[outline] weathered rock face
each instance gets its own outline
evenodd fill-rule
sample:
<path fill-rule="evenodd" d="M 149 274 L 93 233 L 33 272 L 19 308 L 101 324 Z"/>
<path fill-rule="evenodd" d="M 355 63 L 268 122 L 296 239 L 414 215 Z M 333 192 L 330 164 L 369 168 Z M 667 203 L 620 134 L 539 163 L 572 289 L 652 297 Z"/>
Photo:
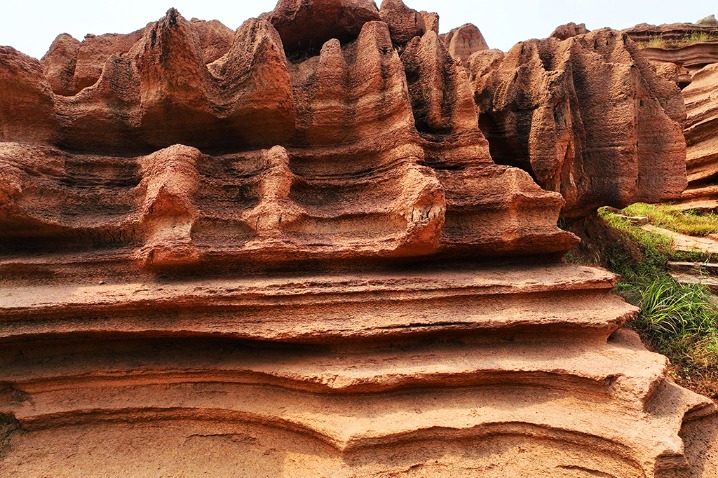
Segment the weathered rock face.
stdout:
<path fill-rule="evenodd" d="M 563 41 L 553 38 L 520 43 L 505 55 L 492 51 L 476 53 L 471 60 L 472 81 L 483 131 L 491 146 L 491 155 L 497 163 L 518 166 L 528 170 L 544 189 L 561 192 L 566 201 L 563 215 L 579 216 L 605 203 L 621 206 L 638 201 L 652 202 L 676 199 L 685 187 L 685 141 L 681 132 L 685 114 L 680 92 L 675 84 L 659 77 L 630 41 L 621 33 L 609 30 L 574 36 Z"/>
<path fill-rule="evenodd" d="M 408 256 L 435 253 L 449 254 L 473 243 L 477 254 L 530 254 L 566 251 L 576 239 L 554 227 L 562 199 L 537 188 L 524 173 L 494 165 L 480 130 L 465 72 L 455 64 L 433 30 L 414 39 L 401 58 L 393 48 L 389 27 L 383 22 L 365 22 L 355 42 L 343 47 L 337 39 L 326 43 L 318 56 L 290 65 L 276 30 L 265 20 L 248 20 L 237 30 L 225 53 L 206 65 L 217 53 L 207 55 L 195 22 L 188 22 L 172 9 L 161 21 L 149 25 L 129 51 L 109 57 L 97 82 L 73 96 L 54 95 L 37 64 L 17 53 L 13 64 L 34 65 L 34 78 L 17 77 L 49 106 L 44 110 L 35 106 L 34 115 L 57 121 L 55 146 L 84 151 L 108 165 L 106 181 L 120 184 L 113 199 L 101 212 L 79 206 L 84 202 L 99 203 L 104 186 L 93 192 L 92 182 L 81 187 L 68 179 L 67 164 L 84 161 L 81 156 L 61 152 L 47 141 L 37 146 L 13 145 L 3 156 L 20 187 L 5 208 L 15 211 L 7 216 L 14 226 L 0 232 L 7 243 L 21 243 L 32 228 L 63 236 L 68 247 L 94 247 L 100 244 L 137 248 L 134 255 L 140 263 L 151 267 L 186 262 L 241 260 L 283 261 L 316 258 Z M 160 203 L 183 203 L 183 213 L 169 208 L 161 221 L 147 213 L 159 199 L 148 195 L 145 183 L 171 184 L 173 174 L 160 174 L 156 180 L 144 165 L 163 147 L 162 158 L 178 154 L 177 144 L 221 153 L 190 153 L 194 159 L 182 167 L 182 177 L 191 177 L 192 188 L 166 196 Z M 507 236 L 504 223 L 478 220 L 481 215 L 517 208 L 512 196 L 533 196 L 537 207 L 552 211 L 535 223 L 541 235 L 514 224 L 515 234 Z M 79 210 L 48 214 L 47 205 L 26 198 L 38 186 L 60 197 L 75 197 Z M 62 158 L 55 176 L 45 177 L 23 163 L 28 154 Z M 454 196 L 475 194 L 475 226 L 468 225 L 465 211 L 455 211 Z M 480 189 L 496 181 L 508 183 L 492 201 L 492 212 L 481 208 Z M 251 147 L 282 145 L 283 166 L 269 167 L 266 154 Z M 236 204 L 229 213 L 212 205 L 220 196 Z M 344 231 L 322 246 L 315 246 L 334 229 Z M 137 154 L 119 159 L 111 156 L 114 151 Z M 177 237 L 150 230 L 169 227 Z M 413 72 L 407 89 L 405 66 Z M 23 119 L 4 123 L 19 128 Z M 10 129 L 5 139 L 16 139 Z"/>
<path fill-rule="evenodd" d="M 700 205 L 701 202 L 708 201 L 715 204 L 718 194 L 718 62 L 704 68 L 695 73 L 691 84 L 683 90 L 688 116 L 685 132 L 688 150 L 687 156 L 688 186 L 682 197 L 682 201 L 688 205 Z"/>
<path fill-rule="evenodd" d="M 437 476 L 575 476 L 576 469 L 594 475 L 641 477 L 711 468 L 679 435 L 685 422 L 716 417 L 712 403 L 667 381 L 667 359 L 645 350 L 631 333 L 618 330 L 637 310 L 610 292 L 617 278 L 602 270 L 559 263 L 558 257 L 576 244 L 576 237 L 555 227 L 564 201 L 559 193 L 541 189 L 524 170 L 494 163 L 482 131 L 467 71 L 439 36 L 431 14 L 416 14 L 400 2 L 382 3 L 381 19 L 363 16 L 373 8 L 365 2 L 280 2 L 275 10 L 230 32 L 215 22 L 186 21 L 174 10 L 137 33 L 73 40 L 61 35 L 41 63 L 5 47 L 0 53 L 0 476 L 145 475 L 160 470 L 170 476 Z M 601 137 L 613 141 L 616 128 Z"/>
<path fill-rule="evenodd" d="M 461 62 L 464 66 L 468 66 L 468 60 L 471 55 L 478 51 L 487 50 L 488 46 L 483 36 L 478 28 L 472 24 L 466 24 L 448 32 L 446 35 L 441 36 L 449 52 L 453 58 Z"/>
<path fill-rule="evenodd" d="M 647 25 L 640 25 L 626 32 L 644 44 L 648 44 L 646 38 L 658 39 L 666 45 L 662 48 L 644 48 L 641 53 L 651 60 L 653 66 L 660 75 L 678 84 L 681 88 L 687 111 L 687 118 L 684 132 L 687 144 L 687 165 L 688 185 L 680 200 L 684 208 L 714 209 L 718 204 L 718 96 L 715 92 L 718 85 L 718 27 L 709 23 L 699 25 L 685 24 L 663 25 L 658 27 Z"/>
<path fill-rule="evenodd" d="M 411 41 L 414 37 L 421 36 L 428 30 L 424 20 L 423 14 L 406 6 L 402 0 L 383 0 L 381 4 L 380 11 L 381 19 L 386 22 L 389 27 L 392 42 L 399 45 L 403 45 Z"/>
<path fill-rule="evenodd" d="M 57 122 L 54 111 L 55 103 L 49 86 L 42 76 L 42 70 L 38 62 L 10 47 L 0 47 L 0 63 L 2 67 L 0 71 L 0 141 L 29 141 L 46 142 L 51 141 L 57 136 Z"/>

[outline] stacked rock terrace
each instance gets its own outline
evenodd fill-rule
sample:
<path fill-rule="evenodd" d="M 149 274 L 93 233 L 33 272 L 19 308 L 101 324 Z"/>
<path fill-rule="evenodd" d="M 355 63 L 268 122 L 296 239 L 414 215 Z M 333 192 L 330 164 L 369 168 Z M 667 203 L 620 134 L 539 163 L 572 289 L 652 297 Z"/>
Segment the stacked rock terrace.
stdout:
<path fill-rule="evenodd" d="M 644 349 L 634 334 L 620 329 L 638 311 L 611 293 L 617 277 L 602 270 L 560 263 L 557 258 L 578 240 L 556 226 L 560 214 L 580 216 L 591 204 L 676 196 L 685 181 L 676 87 L 647 68 L 623 35 L 605 31 L 521 44 L 506 55 L 488 51 L 479 30 L 469 25 L 439 36 L 437 14 L 414 11 L 398 0 L 386 0 L 378 10 L 371 1 L 280 1 L 274 11 L 246 22 L 235 33 L 217 22 L 186 21 L 175 10 L 135 34 L 92 36 L 80 42 L 61 34 L 40 63 L 10 48 L 0 48 L 0 308 L 0 475 L 13 476 L 147 474 L 242 476 L 423 476 L 477 474 L 488 476 L 668 476 L 702 468 L 678 435 L 686 425 L 715 414 L 712 403 L 669 382 L 667 359 Z M 588 164 L 603 161 L 610 174 Z M 662 153 L 647 156 L 645 143 Z"/>

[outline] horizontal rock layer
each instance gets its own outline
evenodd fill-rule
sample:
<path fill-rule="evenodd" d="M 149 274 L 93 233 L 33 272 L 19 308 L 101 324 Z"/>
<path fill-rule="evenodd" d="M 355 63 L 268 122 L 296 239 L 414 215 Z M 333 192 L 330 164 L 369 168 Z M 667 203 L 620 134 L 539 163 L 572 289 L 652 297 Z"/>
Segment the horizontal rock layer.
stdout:
<path fill-rule="evenodd" d="M 638 42 L 643 42 L 651 35 L 668 44 L 665 48 L 646 48 L 642 50 L 643 55 L 650 59 L 657 71 L 681 86 L 687 113 L 684 132 L 687 145 L 687 165 L 688 185 L 680 200 L 682 207 L 691 208 L 711 209 L 717 207 L 718 187 L 715 182 L 718 171 L 718 97 L 715 93 L 718 82 L 718 28 L 714 25 L 689 25 L 678 24 L 653 27 L 642 25 L 626 32 Z"/>
<path fill-rule="evenodd" d="M 569 476 L 574 467 L 611 476 L 659 476 L 687 465 L 678 431 L 685 418 L 696 419 L 712 412 L 710 402 L 665 381 L 666 359 L 644 350 L 632 333 L 615 332 L 636 310 L 609 293 L 614 277 L 592 268 L 556 265 L 400 273 L 375 273 L 220 280 L 110 282 L 101 286 L 83 278 L 38 286 L 6 286 L 1 290 L 2 354 L 0 369 L 0 414 L 7 418 L 9 452 L 0 462 L 0 471 L 34 477 L 49 466 L 61 477 L 94 461 L 98 470 L 117 469 L 121 454 L 102 451 L 134 439 L 147 445 L 133 452 L 132 468 L 147 470 L 156 463 L 178 476 L 191 476 L 197 467 L 221 472 L 223 465 L 203 461 L 221 446 L 224 462 L 235 463 L 248 477 L 269 472 L 284 477 L 299 472 L 286 457 L 301 454 L 303 470 L 315 470 L 318 476 L 364 476 L 388 471 L 406 476 L 409 467 L 418 467 L 430 474 L 443 470 L 487 470 L 503 462 L 503 473 L 528 471 L 523 453 L 530 452 L 534 476 Z M 170 459 L 169 447 L 202 452 L 195 464 Z M 53 455 L 33 456 L 32 450 L 54 438 Z M 443 442 L 443 459 L 436 461 L 433 442 Z M 389 456 L 413 448 L 403 459 Z M 105 445 L 90 450 L 90 439 Z"/>
<path fill-rule="evenodd" d="M 718 197 L 718 96 L 715 91 L 718 86 L 718 62 L 697 71 L 693 77 L 692 83 L 682 91 L 685 99 L 688 113 L 685 132 L 688 147 L 687 164 L 689 184 L 687 190 L 683 193 L 682 202 L 687 205 L 704 201 L 715 201 Z"/>

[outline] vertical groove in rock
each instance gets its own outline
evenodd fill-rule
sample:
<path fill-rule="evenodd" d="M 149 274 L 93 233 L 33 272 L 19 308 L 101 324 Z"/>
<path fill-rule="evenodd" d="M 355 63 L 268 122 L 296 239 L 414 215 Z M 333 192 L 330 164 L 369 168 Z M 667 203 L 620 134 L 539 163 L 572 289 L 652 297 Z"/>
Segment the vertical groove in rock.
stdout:
<path fill-rule="evenodd" d="M 559 257 L 576 245 L 577 237 L 556 227 L 563 205 L 575 216 L 600 203 L 670 196 L 684 179 L 676 126 L 683 113 L 677 88 L 659 80 L 619 33 L 605 31 L 521 44 L 507 54 L 487 49 L 477 28 L 467 25 L 442 38 L 438 33 L 438 15 L 412 10 L 400 1 L 307 0 L 280 0 L 273 12 L 245 21 L 235 33 L 216 22 L 187 21 L 175 10 L 143 29 L 127 35 L 88 36 L 81 42 L 60 35 L 40 63 L 7 47 L 0 52 L 0 475 L 29 477 L 93 475 L 250 476 L 668 476 L 711 464 L 680 440 L 688 422 L 714 419 L 714 404 L 669 382 L 667 358 L 647 351 L 634 333 L 621 329 L 639 311 L 612 292 L 618 277 L 602 269 L 562 263 Z"/>
<path fill-rule="evenodd" d="M 684 160 L 685 144 L 681 129 L 685 111 L 680 102 L 678 88 L 656 75 L 634 45 L 620 33 L 608 30 L 599 30 L 590 33 L 577 35 L 562 41 L 553 38 L 524 42 L 516 46 L 500 61 L 492 53 L 477 53 L 472 59 L 472 79 L 481 114 L 483 130 L 492 145 L 492 155 L 497 162 L 519 166 L 530 172 L 542 187 L 562 193 L 567 202 L 563 215 L 579 216 L 606 203 L 621 207 L 636 201 L 652 202 L 676 199 L 685 186 Z"/>

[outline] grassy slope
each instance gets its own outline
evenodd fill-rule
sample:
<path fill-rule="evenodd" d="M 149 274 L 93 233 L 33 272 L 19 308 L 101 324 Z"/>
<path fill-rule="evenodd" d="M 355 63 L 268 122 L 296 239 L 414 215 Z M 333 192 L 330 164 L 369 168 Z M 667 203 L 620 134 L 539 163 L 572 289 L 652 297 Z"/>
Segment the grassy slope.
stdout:
<path fill-rule="evenodd" d="M 675 367 L 676 378 L 684 384 L 703 393 L 718 397 L 718 310 L 710 300 L 711 294 L 703 285 L 679 285 L 667 272 L 667 262 L 671 260 L 699 262 L 713 260 L 711 256 L 697 252 L 684 253 L 672 251 L 672 239 L 657 233 L 643 230 L 624 216 L 646 216 L 653 225 L 685 234 L 700 236 L 718 232 L 718 215 L 701 216 L 692 212 L 683 213 L 669 206 L 658 206 L 635 204 L 617 213 L 604 209 L 598 212 L 600 219 L 616 238 L 600 246 L 601 253 L 592 259 L 622 276 L 616 291 L 641 309 L 640 315 L 630 324 L 650 347 L 668 356 Z"/>

